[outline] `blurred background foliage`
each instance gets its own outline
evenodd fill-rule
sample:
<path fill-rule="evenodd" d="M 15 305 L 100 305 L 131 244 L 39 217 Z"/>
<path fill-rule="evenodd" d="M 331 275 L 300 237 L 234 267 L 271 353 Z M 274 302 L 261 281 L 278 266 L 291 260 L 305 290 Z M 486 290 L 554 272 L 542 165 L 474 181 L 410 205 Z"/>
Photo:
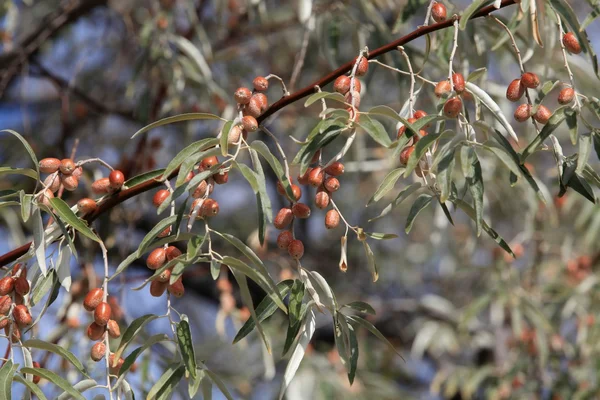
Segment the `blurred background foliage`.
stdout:
<path fill-rule="evenodd" d="M 289 399 L 506 398 L 598 398 L 600 391 L 597 337 L 600 333 L 598 283 L 600 211 L 574 191 L 559 199 L 556 165 L 550 152 L 540 152 L 531 157 L 531 170 L 550 202 L 544 206 L 523 182 L 511 187 L 508 170 L 491 153 L 481 157 L 485 186 L 485 218 L 510 244 L 518 257 L 513 261 L 486 236 L 476 237 L 473 222 L 461 212 L 453 212 L 455 226 L 449 225 L 440 208 L 426 208 L 408 236 L 403 230 L 411 201 L 406 201 L 387 216 L 368 224 L 415 176 L 398 181 L 395 190 L 375 205 L 365 206 L 384 177 L 398 162 L 366 135 L 360 135 L 348 156 L 337 203 L 347 220 L 368 230 L 398 234 L 398 239 L 373 243 L 381 278 L 373 284 L 361 244 L 350 239 L 347 273 L 338 270 L 340 232 L 323 228 L 323 212 L 313 207 L 313 217 L 301 221 L 299 234 L 305 244 L 304 267 L 319 271 L 333 287 L 340 303 L 362 300 L 371 304 L 378 314 L 369 318 L 404 355 L 405 362 L 367 332 L 359 331 L 360 356 L 356 382 L 350 387 L 336 351 L 330 321 L 321 317 L 309 351 L 287 395 Z M 314 1 L 312 18 L 303 24 L 298 17 L 302 1 L 258 0 L 120 0 L 22 1 L 6 1 L 0 5 L 0 127 L 22 132 L 39 157 L 68 157 L 76 146 L 76 159 L 100 157 L 123 171 L 127 177 L 167 165 L 171 158 L 190 142 L 218 134 L 218 125 L 211 120 L 163 126 L 130 141 L 130 136 L 142 126 L 166 116 L 189 112 L 210 112 L 232 120 L 235 110 L 231 95 L 238 86 L 248 86 L 256 75 L 278 74 L 287 82 L 289 91 L 301 88 L 356 56 L 364 46 L 374 49 L 412 30 L 424 22 L 427 0 Z M 285 315 L 276 313 L 265 325 L 274 342 L 275 377 L 267 380 L 262 346 L 255 333 L 238 345 L 230 345 L 235 332 L 248 317 L 233 280 L 233 298 L 212 280 L 208 265 L 198 265 L 185 272 L 186 294 L 174 306 L 190 317 L 197 356 L 222 377 L 237 398 L 262 399 L 275 397 L 286 362 L 279 357 L 285 336 Z M 496 24 L 482 18 L 460 33 L 455 69 L 466 74 L 484 66 L 488 74 L 477 83 L 496 99 L 506 115 L 512 115 L 512 106 L 504 97 L 506 85 L 520 74 L 510 43 Z M 276 249 L 276 232 L 270 229 L 265 247 L 257 242 L 255 197 L 242 177 L 232 173 L 229 183 L 214 192 L 221 210 L 213 228 L 242 238 L 261 256 L 277 281 L 293 276 L 291 260 Z M 119 265 L 159 219 L 151 202 L 153 192 L 131 199 L 93 224 L 108 245 L 111 269 Z M 543 49 L 534 44 L 527 17 L 516 23 L 518 5 L 495 13 L 513 27 L 529 71 L 537 72 L 543 81 L 568 80 L 557 44 L 556 27 L 541 2 Z M 57 300 L 37 335 L 87 355 L 88 342 L 83 332 L 88 322 L 78 302 L 85 291 L 78 290 Z M 398 110 L 408 98 L 409 78 L 372 64 L 363 82 L 362 110 L 382 103 Z M 164 301 L 130 290 L 150 275 L 141 259 L 113 285 L 114 301 L 120 303 L 123 323 L 164 306 Z M 318 109 L 296 102 L 269 119 L 266 126 L 279 137 L 285 152 L 293 158 L 299 147 L 289 136 L 301 139 L 318 123 Z M 423 68 L 422 76 L 436 82 L 446 77 L 452 29 L 432 34 L 430 55 L 423 38 L 404 46 L 417 70 Z M 0 209 L 0 253 L 25 243 L 31 230 L 10 207 Z M 164 349 L 157 347 L 144 357 L 132 383 L 139 394 L 148 390 L 166 364 Z M 83 241 L 79 265 L 73 265 L 74 286 L 85 287 L 102 261 L 98 249 Z M 569 58 L 578 90 L 589 96 L 597 95 L 600 86 L 586 55 Z M 0 164 L 21 167 L 28 162 L 11 137 L 0 137 Z M 73 205 L 103 173 L 88 168 L 77 192 L 63 195 Z M 415 107 L 434 114 L 436 102 L 432 88 L 424 85 Z M 33 181 L 0 175 L 0 189 L 16 187 L 32 191 Z M 565 126 L 555 132 L 567 156 L 576 152 Z M 581 22 L 594 10 L 588 1 L 569 1 Z M 274 210 L 283 206 L 272 175 L 267 178 Z M 525 144 L 535 136 L 530 124 L 513 125 Z M 388 53 L 379 60 L 405 70 L 400 53 Z M 450 14 L 462 12 L 471 1 L 445 2 Z M 597 21 L 587 26 L 593 47 L 600 36 Z M 169 328 L 158 320 L 148 325 L 147 336 Z M 280 88 L 269 89 L 270 103 L 280 98 Z M 306 187 L 303 201 L 313 206 L 312 190 Z M 49 368 L 60 363 L 49 355 L 43 358 Z M 252 287 L 256 302 L 264 296 L 258 287 Z M 553 110 L 557 105 L 554 94 L 546 105 Z M 387 130 L 395 137 L 395 127 L 385 121 Z M 597 169 L 598 161 L 594 153 L 589 162 Z M 176 396 L 187 398 L 185 387 Z"/>

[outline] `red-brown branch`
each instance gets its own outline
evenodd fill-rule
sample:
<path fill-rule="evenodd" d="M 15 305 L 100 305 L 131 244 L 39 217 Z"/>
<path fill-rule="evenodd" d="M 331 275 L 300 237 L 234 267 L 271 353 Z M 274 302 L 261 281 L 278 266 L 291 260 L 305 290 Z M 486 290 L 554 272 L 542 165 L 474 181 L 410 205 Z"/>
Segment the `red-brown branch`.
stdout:
<path fill-rule="evenodd" d="M 259 123 L 286 106 L 316 92 L 315 86 L 322 87 L 333 81 L 339 76 L 351 70 L 353 66 L 353 61 L 349 61 L 331 73 L 288 96 L 281 99 L 270 106 L 258 119 Z M 84 218 L 90 223 L 104 213 L 128 199 L 162 185 L 159 181 L 152 180 L 140 184 L 126 190 L 121 191 L 115 194 L 108 199 L 91 214 Z M 371 59 L 391 51 L 394 51 L 398 46 L 402 46 L 418 38 L 430 33 L 447 28 L 453 25 L 454 19 L 450 19 L 443 22 L 421 27 L 404 36 L 381 47 L 370 51 L 368 58 Z M 3 266 L 17 259 L 26 253 L 30 247 L 32 243 L 30 242 L 0 256 L 0 266 Z M 483 17 L 496 10 L 495 6 L 491 5 L 481 9 L 472 16 L 472 19 Z M 499 8 L 503 8 L 515 4 L 517 0 L 503 0 Z M 169 178 L 175 177 L 179 170 L 175 170 Z M 457 15 L 456 19 L 461 19 Z"/>

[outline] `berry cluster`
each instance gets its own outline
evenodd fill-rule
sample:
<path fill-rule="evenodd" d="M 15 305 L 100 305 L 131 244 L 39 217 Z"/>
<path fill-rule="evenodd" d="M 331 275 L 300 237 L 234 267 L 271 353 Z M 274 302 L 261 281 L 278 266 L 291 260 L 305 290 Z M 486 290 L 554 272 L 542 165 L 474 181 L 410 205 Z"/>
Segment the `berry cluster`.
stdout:
<path fill-rule="evenodd" d="M 101 178 L 95 181 L 92 185 L 92 191 L 96 194 L 100 195 L 105 194 L 111 194 L 119 191 L 122 187 L 125 180 L 124 174 L 118 170 L 112 170 L 108 177 Z"/>
<path fill-rule="evenodd" d="M 359 108 L 360 105 L 362 84 L 359 79 L 356 79 L 356 76 L 364 76 L 368 71 L 369 64 L 367 59 L 363 56 L 359 56 L 358 62 L 354 58 L 355 70 L 355 74 L 350 76 L 343 75 L 336 78 L 333 85 L 334 91 L 335 91 L 345 96 L 345 102 L 354 106 L 346 109 L 350 114 L 351 119 L 358 121 L 358 115 L 355 115 L 355 110 Z"/>
<path fill-rule="evenodd" d="M 196 210 L 197 214 L 197 218 L 214 217 L 219 213 L 219 205 L 217 201 L 208 197 L 213 191 L 215 184 L 224 184 L 228 182 L 228 170 L 224 167 L 220 167 L 219 170 L 206 180 L 201 181 L 196 190 L 192 193 L 192 197 L 195 199 L 192 203 L 190 213 L 192 214 Z M 219 164 L 219 159 L 215 156 L 203 158 L 197 167 L 200 172 L 206 171 Z M 186 179 L 190 179 L 194 176 L 192 171 Z"/>
<path fill-rule="evenodd" d="M 170 285 L 169 283 L 171 276 L 172 268 L 168 268 L 163 271 L 151 282 L 150 289 L 151 295 L 155 297 L 161 297 L 166 290 L 173 295 L 177 297 L 182 297 L 185 292 L 181 276 L 174 282 Z M 160 247 L 152 251 L 148 256 L 146 262 L 147 267 L 151 270 L 157 270 L 162 267 L 170 261 L 183 254 L 176 246 L 168 246 L 166 247 Z"/>
<path fill-rule="evenodd" d="M 49 206 L 49 201 L 59 189 L 62 185 L 66 191 L 73 191 L 78 187 L 79 181 L 83 171 L 81 166 L 79 166 L 70 158 L 60 160 L 56 158 L 45 158 L 39 161 L 39 168 L 41 173 L 49 174 L 43 182 L 44 188 L 45 188 L 42 197 L 42 203 Z"/>
<path fill-rule="evenodd" d="M 294 259 L 298 260 L 304 255 L 304 246 L 302 241 L 294 238 L 293 229 L 285 229 L 292 224 L 295 218 L 309 218 L 311 214 L 310 207 L 303 203 L 299 202 L 302 192 L 298 185 L 292 183 L 291 188 L 294 195 L 293 199 L 287 198 L 291 201 L 291 206 L 280 209 L 275 218 L 274 225 L 278 230 L 284 230 L 278 235 L 277 244 L 280 249 L 287 249 L 289 255 Z M 314 167 L 309 167 L 304 174 L 298 177 L 298 183 L 305 185 L 309 185 L 317 188 L 317 192 L 315 196 L 315 204 L 319 209 L 324 209 L 329 206 L 332 194 L 340 188 L 340 182 L 336 177 L 344 173 L 344 165 L 338 161 L 325 168 L 318 165 Z M 340 221 L 340 215 L 336 209 L 330 209 L 325 216 L 325 225 L 327 229 L 332 229 L 338 226 Z M 277 185 L 277 190 L 280 195 L 288 197 L 280 181 Z M 320 153 L 316 153 L 312 160 L 312 163 L 318 163 Z"/>
<path fill-rule="evenodd" d="M 112 310 L 110 305 L 106 302 L 104 290 L 100 288 L 95 288 L 90 290 L 84 299 L 83 304 L 86 311 L 93 312 L 93 317 L 94 321 L 89 325 L 86 332 L 89 339 L 98 342 L 93 345 L 91 349 L 90 354 L 92 360 L 98 362 L 105 356 L 106 352 L 105 336 L 108 332 L 109 337 L 114 338 L 120 337 L 120 329 L 118 324 L 115 320 L 111 319 L 112 315 Z M 119 370 L 124 361 L 121 357 L 117 366 L 111 369 L 111 373 L 116 374 Z"/>

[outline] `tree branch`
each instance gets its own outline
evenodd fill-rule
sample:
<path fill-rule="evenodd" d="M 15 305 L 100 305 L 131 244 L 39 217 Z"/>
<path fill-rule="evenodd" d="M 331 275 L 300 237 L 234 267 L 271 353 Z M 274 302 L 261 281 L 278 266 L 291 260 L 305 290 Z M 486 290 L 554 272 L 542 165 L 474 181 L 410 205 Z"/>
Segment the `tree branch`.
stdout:
<path fill-rule="evenodd" d="M 259 123 L 286 106 L 299 100 L 315 92 L 315 87 L 321 87 L 331 82 L 343 74 L 351 70 L 354 62 L 350 61 L 319 80 L 294 93 L 289 96 L 284 97 L 272 105 L 257 119 Z M 123 191 L 118 192 L 109 198 L 92 213 L 83 218 L 90 223 L 109 210 L 127 200 L 140 194 L 160 186 L 162 183 L 155 180 L 150 180 Z M 368 54 L 368 59 L 372 59 L 376 57 L 391 51 L 395 51 L 398 46 L 404 45 L 420 37 L 433 32 L 447 28 L 453 25 L 455 19 L 461 19 L 457 16 L 443 22 L 427 26 L 423 26 L 408 34 L 379 48 L 372 51 Z M 3 266 L 17 259 L 26 253 L 30 247 L 32 243 L 30 242 L 0 256 L 0 266 Z M 486 16 L 492 12 L 498 10 L 492 5 L 481 9 L 471 17 L 472 19 Z M 503 8 L 515 4 L 517 0 L 503 0 L 499 8 Z M 178 174 L 178 168 L 169 175 L 169 180 Z"/>

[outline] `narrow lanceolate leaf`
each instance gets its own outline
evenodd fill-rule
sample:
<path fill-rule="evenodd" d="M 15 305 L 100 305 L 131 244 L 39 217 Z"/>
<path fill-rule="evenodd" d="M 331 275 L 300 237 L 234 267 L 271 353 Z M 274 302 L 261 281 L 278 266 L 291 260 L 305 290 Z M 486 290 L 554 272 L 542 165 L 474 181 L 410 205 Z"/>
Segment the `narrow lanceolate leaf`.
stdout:
<path fill-rule="evenodd" d="M 0 400 L 12 400 L 12 395 L 11 386 L 13 378 L 15 372 L 19 365 L 17 364 L 13 364 L 12 360 L 9 359 L 0 369 Z"/>
<path fill-rule="evenodd" d="M 279 400 L 283 399 L 284 394 L 298 369 L 307 347 L 314 333 L 316 326 L 314 313 L 311 309 L 308 313 L 307 317 L 301 328 L 301 334 L 295 349 L 291 356 L 285 371 L 284 373 L 282 385 L 279 396 Z"/>
<path fill-rule="evenodd" d="M 385 128 L 378 120 L 372 119 L 367 115 L 362 115 L 359 121 L 358 125 L 362 127 L 369 135 L 374 140 L 381 145 L 387 148 L 391 145 L 391 141 L 388 134 L 385 129 Z"/>
<path fill-rule="evenodd" d="M 588 131 L 588 133 L 580 135 L 579 140 L 579 149 L 576 173 L 581 174 L 587 165 L 592 148 L 592 133 Z"/>
<path fill-rule="evenodd" d="M 60 247 L 59 255 L 57 263 L 55 267 L 59 281 L 61 285 L 65 290 L 70 291 L 71 283 L 72 281 L 71 276 L 70 263 L 72 255 L 71 250 L 69 246 Z"/>
<path fill-rule="evenodd" d="M 77 390 L 66 380 L 60 376 L 53 372 L 44 368 L 30 368 L 26 367 L 19 370 L 23 373 L 41 376 L 39 377 L 46 379 L 67 393 L 74 398 L 80 400 L 85 400 L 85 397 Z"/>
<path fill-rule="evenodd" d="M 418 134 L 419 127 L 416 127 L 419 120 L 413 124 L 408 123 L 406 119 L 401 117 L 391 108 L 387 106 L 382 105 L 371 108 L 368 112 L 369 115 L 378 115 L 388 117 L 400 122 L 406 126 L 405 136 L 411 137 Z"/>
<path fill-rule="evenodd" d="M 272 169 L 283 186 L 285 190 L 288 197 L 292 199 L 295 197 L 291 188 L 291 183 L 286 175 L 284 170 L 281 164 L 278 160 L 270 151 L 266 144 L 260 141 L 256 140 L 251 143 L 251 148 L 255 150 L 265 159 Z"/>
<path fill-rule="evenodd" d="M 345 99 L 344 96 L 339 93 L 323 92 L 319 92 L 310 96 L 305 102 L 304 106 L 307 107 L 322 99 L 332 100 L 337 102 L 344 103 L 345 103 Z"/>
<path fill-rule="evenodd" d="M 86 222 L 79 218 L 78 218 L 65 201 L 57 197 L 50 199 L 50 201 L 52 207 L 62 220 L 70 225 L 79 232 L 85 236 L 97 242 L 100 242 L 100 240 L 97 236 L 89 227 Z"/>
<path fill-rule="evenodd" d="M 210 379 L 215 383 L 227 400 L 234 400 L 232 396 L 229 392 L 226 386 L 222 380 L 220 379 L 218 375 L 211 371 L 205 368 L 205 372 Z"/>
<path fill-rule="evenodd" d="M 156 180 L 164 174 L 164 169 L 156 169 L 158 170 L 149 171 L 131 178 L 124 182 L 124 186 L 130 188 L 138 185 L 145 182 L 152 181 Z"/>
<path fill-rule="evenodd" d="M 158 222 L 142 240 L 139 245 L 136 253 L 138 257 L 145 253 L 150 245 L 155 238 L 169 226 L 173 225 L 178 216 L 174 215 L 166 218 Z"/>
<path fill-rule="evenodd" d="M 289 301 L 288 310 L 289 321 L 290 325 L 294 325 L 299 322 L 299 317 L 302 306 L 302 302 L 304 297 L 305 289 L 304 283 L 300 280 L 295 280 L 293 285 L 291 289 Z"/>
<path fill-rule="evenodd" d="M 172 340 L 165 334 L 156 334 L 147 339 L 142 346 L 139 347 L 132 351 L 124 360 L 124 362 L 118 373 L 119 378 L 117 381 L 116 387 L 124 378 L 126 373 L 134 363 L 141 353 L 153 345 L 163 341 L 167 341 Z"/>
<path fill-rule="evenodd" d="M 257 191 L 255 192 L 258 206 L 259 222 L 259 242 L 264 245 L 265 236 L 268 223 L 272 222 L 272 209 L 270 199 L 267 192 L 266 181 L 262 165 L 258 156 L 258 153 L 253 149 L 249 149 L 250 156 L 254 167 L 257 184 Z"/>
<path fill-rule="evenodd" d="M 150 390 L 146 398 L 147 400 L 164 399 L 170 398 L 177 385 L 185 373 L 185 367 L 178 363 L 170 365 Z"/>
<path fill-rule="evenodd" d="M 270 295 L 279 307 L 285 312 L 287 311 L 282 299 L 279 295 L 276 286 L 269 273 L 266 267 L 255 253 L 239 239 L 234 236 L 224 233 L 219 233 L 217 234 L 225 239 L 243 253 L 250 261 L 256 270 L 252 269 L 243 262 L 231 257 L 225 257 L 230 262 L 223 260 L 223 263 L 231 266 L 229 262 L 233 263 L 235 268 L 240 269 L 244 274 L 249 276 L 253 280 L 264 288 L 266 292 Z M 247 273 L 248 268 L 251 272 Z"/>
<path fill-rule="evenodd" d="M 197 154 L 217 145 L 219 142 L 219 140 L 215 138 L 207 138 L 195 142 L 189 145 L 182 150 L 170 161 L 165 170 L 161 179 L 164 180 L 178 167 L 187 159 L 193 155 Z M 206 157 L 220 154 L 220 151 L 217 149 L 212 149 L 211 153 L 203 156 Z"/>
<path fill-rule="evenodd" d="M 484 76 L 487 71 L 487 68 L 483 67 L 475 70 L 470 73 L 467 78 L 467 81 L 473 81 L 477 80 L 483 76 Z"/>
<path fill-rule="evenodd" d="M 520 170 L 519 160 L 514 158 L 507 152 L 505 148 L 499 145 L 494 142 L 488 141 L 481 146 L 492 153 L 496 156 L 509 168 L 511 172 L 520 177 L 522 173 L 521 168 Z"/>
<path fill-rule="evenodd" d="M 416 144 L 414 150 L 409 158 L 404 175 L 406 177 L 410 176 L 410 175 L 414 169 L 418 164 L 419 160 L 423 157 L 429 148 L 438 140 L 448 136 L 454 135 L 454 131 L 447 130 L 438 134 L 430 134 L 421 138 Z"/>
<path fill-rule="evenodd" d="M 303 303 L 305 304 L 301 304 L 300 310 L 298 311 L 297 320 L 295 323 L 288 323 L 288 328 L 286 333 L 286 337 L 282 353 L 282 358 L 286 355 L 294 343 L 300 331 L 300 329 L 306 318 L 307 307 L 307 303 Z"/>
<path fill-rule="evenodd" d="M 32 293 L 30 298 L 31 306 L 35 306 L 48 292 L 52 287 L 56 278 L 56 274 L 45 274 L 47 275 L 41 278 L 33 288 Z"/>
<path fill-rule="evenodd" d="M 551 117 L 547 123 L 542 129 L 540 133 L 534 139 L 525 149 L 522 153 L 520 158 L 522 163 L 524 163 L 528 156 L 535 152 L 540 145 L 558 128 L 566 118 L 566 112 L 569 108 L 569 106 L 563 106 L 554 111 Z"/>
<path fill-rule="evenodd" d="M 476 218 L 477 236 L 480 236 L 482 228 L 483 214 L 483 199 L 484 189 L 481 165 L 475 151 L 472 147 L 465 147 L 467 146 L 461 148 L 461 161 L 463 173 L 470 192 L 475 204 Z"/>
<path fill-rule="evenodd" d="M 252 318 L 255 322 L 256 327 L 259 334 L 269 354 L 273 353 L 272 352 L 270 343 L 261 325 L 256 313 L 248 286 L 246 276 L 242 273 L 232 268 L 232 272 L 240 288 L 240 292 L 243 302 L 246 306 L 250 310 Z"/>
<path fill-rule="evenodd" d="M 366 240 L 362 241 L 365 252 L 367 259 L 367 263 L 369 270 L 371 273 L 373 282 L 377 281 L 379 276 L 377 267 L 375 257 L 371 249 Z"/>
<path fill-rule="evenodd" d="M 137 335 L 143 328 L 146 324 L 155 319 L 160 318 L 156 315 L 152 314 L 147 314 L 136 319 L 130 324 L 122 335 L 120 343 L 114 357 L 115 361 L 119 359 L 123 353 L 124 350 L 130 342 L 134 340 Z"/>
<path fill-rule="evenodd" d="M 482 223 L 482 228 L 497 244 L 514 257 L 515 256 L 507 242 L 493 229 L 483 220 Z M 449 199 L 457 206 L 463 210 L 471 219 L 476 220 L 476 213 L 474 209 L 467 203 L 462 200 L 454 198 Z"/>
<path fill-rule="evenodd" d="M 28 390 L 36 396 L 40 400 L 46 400 L 47 398 L 43 392 L 37 384 L 35 384 L 31 381 L 24 378 L 19 374 L 14 374 L 13 379 L 18 382 L 26 386 Z M 10 390 L 8 393 L 4 393 L 0 394 L 0 399 L 4 399 L 4 398 L 8 399 L 8 397 L 2 397 L 11 395 Z"/>
<path fill-rule="evenodd" d="M 420 182 L 416 182 L 401 190 L 396 197 L 390 204 L 385 207 L 379 215 L 375 217 L 370 219 L 369 222 L 383 217 L 390 213 L 393 209 L 400 205 L 405 199 L 417 190 L 422 186 Z"/>
<path fill-rule="evenodd" d="M 359 325 L 365 328 L 379 339 L 384 343 L 392 350 L 403 359 L 402 355 L 398 351 L 376 327 L 368 321 L 359 316 L 347 316 L 347 321 Z"/>
<path fill-rule="evenodd" d="M 169 117 L 168 117 L 152 123 L 146 126 L 139 130 L 131 137 L 132 139 L 141 134 L 157 127 L 178 122 L 194 120 L 216 120 L 227 121 L 222 118 L 212 114 L 206 113 L 187 113 Z"/>
<path fill-rule="evenodd" d="M 489 4 L 493 3 L 494 0 L 476 0 L 471 3 L 465 10 L 462 14 L 460 19 L 459 26 L 461 30 L 465 30 L 470 18 L 474 13 L 483 7 Z"/>
<path fill-rule="evenodd" d="M 33 195 L 29 194 L 25 194 L 23 190 L 22 189 L 19 193 L 20 200 L 21 206 L 21 214 L 23 221 L 23 222 L 27 222 L 29 219 L 31 215 L 33 202 Z"/>
<path fill-rule="evenodd" d="M 347 307 L 359 312 L 368 314 L 372 315 L 376 315 L 376 311 L 374 310 L 372 306 L 365 302 L 360 301 L 357 301 L 353 302 L 342 305 L 342 307 Z"/>
<path fill-rule="evenodd" d="M 221 155 L 225 157 L 228 153 L 228 141 L 229 133 L 233 125 L 233 121 L 229 121 L 227 122 L 226 122 L 221 131 L 220 143 Z"/>
<path fill-rule="evenodd" d="M 37 180 L 38 178 L 37 172 L 31 169 L 27 168 L 22 168 L 4 167 L 0 167 L 0 176 L 5 175 L 21 175 L 29 177 L 33 179 Z"/>
<path fill-rule="evenodd" d="M 349 382 L 352 386 L 354 380 L 357 368 L 357 364 L 359 355 L 359 348 L 354 326 L 346 323 L 346 327 L 348 331 L 348 336 L 349 344 L 348 349 L 349 355 L 348 376 Z"/>
<path fill-rule="evenodd" d="M 98 382 L 93 379 L 86 379 L 76 383 L 73 385 L 73 389 L 74 389 L 81 393 L 85 392 L 87 390 L 95 387 L 98 386 Z M 59 400 L 67 400 L 72 399 L 70 392 L 65 391 L 55 399 Z"/>
<path fill-rule="evenodd" d="M 6 130 L 0 130 L 0 132 L 6 132 L 13 135 L 14 136 L 22 143 L 34 165 L 34 167 L 36 171 L 36 175 L 39 177 L 40 173 L 39 168 L 39 164 L 36 156 L 35 153 L 31 147 L 28 143 L 21 135 L 14 131 L 9 129 L 4 129 Z"/>
<path fill-rule="evenodd" d="M 500 108 L 496 102 L 483 90 L 476 85 L 471 82 L 466 82 L 466 88 L 471 92 L 491 111 L 494 116 L 498 121 L 505 129 L 510 136 L 516 141 L 518 141 L 518 138 L 511 125 L 506 117 L 502 112 Z"/>
<path fill-rule="evenodd" d="M 433 198 L 432 196 L 425 194 L 420 194 L 417 198 L 413 204 L 409 212 L 407 219 L 405 228 L 405 232 L 408 234 L 412 228 L 414 222 L 419 213 L 428 206 L 431 202 Z"/>
<path fill-rule="evenodd" d="M 573 110 L 566 110 L 565 112 L 566 118 L 567 128 L 568 126 L 571 141 L 573 145 L 576 145 L 577 141 L 578 133 L 578 117 L 577 113 Z"/>
<path fill-rule="evenodd" d="M 58 355 L 63 358 L 69 362 L 80 372 L 84 375 L 88 376 L 85 368 L 81 362 L 76 356 L 66 349 L 61 346 L 56 345 L 52 343 L 37 339 L 30 339 L 22 343 L 25 348 L 35 348 L 51 352 Z"/>
<path fill-rule="evenodd" d="M 47 270 L 46 257 L 45 234 L 43 222 L 40 209 L 35 206 L 32 214 L 33 224 L 33 238 L 34 236 L 33 244 L 37 261 L 41 271 L 45 277 Z"/>
<path fill-rule="evenodd" d="M 189 374 L 194 378 L 196 378 L 196 361 L 195 357 L 193 341 L 192 340 L 190 327 L 188 321 L 182 319 L 177 325 L 177 330 L 176 328 L 178 342 L 179 346 L 185 366 Z"/>
<path fill-rule="evenodd" d="M 400 167 L 393 170 L 388 173 L 375 192 L 367 204 L 368 206 L 378 201 L 393 188 L 395 184 L 400 177 L 404 171 L 404 168 Z"/>
<path fill-rule="evenodd" d="M 299 150 L 292 163 L 300 166 L 300 174 L 304 174 L 306 171 L 312 159 L 316 152 L 330 143 L 339 136 L 342 130 L 336 126 L 332 126 L 316 137 L 309 143 L 305 145 Z"/>
<path fill-rule="evenodd" d="M 272 315 L 278 308 L 277 306 L 269 296 L 265 296 L 256 309 L 257 319 L 262 322 Z M 233 345 L 248 335 L 255 328 L 255 321 L 250 317 L 238 332 L 233 341 Z M 277 287 L 281 297 L 284 298 L 288 293 L 294 281 L 292 280 L 286 280 L 279 283 Z"/>
<path fill-rule="evenodd" d="M 398 235 L 394 234 L 383 233 L 375 232 L 364 232 L 367 236 L 376 240 L 386 240 L 398 238 Z"/>

